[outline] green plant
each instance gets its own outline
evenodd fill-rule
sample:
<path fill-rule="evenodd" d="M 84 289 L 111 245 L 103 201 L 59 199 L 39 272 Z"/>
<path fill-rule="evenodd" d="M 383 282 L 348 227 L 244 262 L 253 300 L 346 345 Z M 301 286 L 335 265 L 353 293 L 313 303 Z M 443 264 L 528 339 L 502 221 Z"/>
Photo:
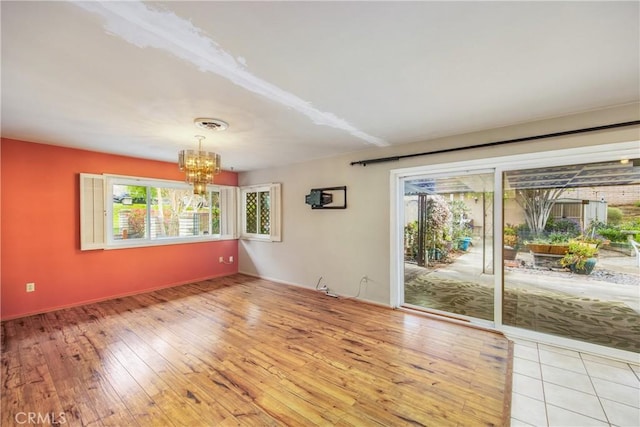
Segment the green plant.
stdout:
<path fill-rule="evenodd" d="M 453 241 L 467 237 L 471 237 L 471 232 L 472 230 L 467 219 L 471 210 L 462 200 L 454 200 L 449 202 L 449 207 L 451 215 L 451 237 Z"/>
<path fill-rule="evenodd" d="M 608 224 L 610 224 L 614 225 L 618 224 L 622 221 L 623 217 L 623 213 L 621 209 L 614 207 L 608 207 L 607 210 L 607 220 Z"/>
<path fill-rule="evenodd" d="M 437 195 L 429 195 L 426 199 L 426 220 L 423 225 L 424 229 L 419 230 L 419 221 L 414 221 L 406 225 L 404 229 L 406 255 L 411 258 L 415 258 L 419 260 L 426 254 L 429 256 L 438 253 L 440 258 L 446 258 L 450 248 L 452 235 L 455 231 L 452 222 L 453 216 L 449 202 L 443 196 Z M 425 254 L 419 254 L 418 239 L 424 242 L 423 250 Z M 464 210 L 459 205 L 461 218 L 463 218 Z"/>
<path fill-rule="evenodd" d="M 601 235 L 612 242 L 620 242 L 622 243 L 627 241 L 627 235 L 622 232 L 619 228 L 607 227 L 608 228 L 599 229 L 598 232 Z"/>
<path fill-rule="evenodd" d="M 581 229 L 580 225 L 576 220 L 563 218 L 557 219 L 550 217 L 545 226 L 544 231 L 549 234 L 564 234 L 573 237 L 577 236 L 581 233 Z"/>
<path fill-rule="evenodd" d="M 548 237 L 548 239 L 549 243 L 554 244 L 564 244 L 568 243 L 571 236 L 570 234 L 558 232 L 554 232 L 556 233 L 550 233 Z"/>
<path fill-rule="evenodd" d="M 526 240 L 526 244 L 532 244 L 553 245 L 561 245 L 565 246 L 569 243 L 570 239 L 568 235 L 561 233 L 553 233 L 545 237 L 540 236 L 535 238 Z"/>
<path fill-rule="evenodd" d="M 146 214 L 146 209 L 133 209 L 128 219 L 128 224 L 130 232 L 130 237 L 144 237 L 145 232 Z"/>
<path fill-rule="evenodd" d="M 507 246 L 511 247 L 518 250 L 518 240 L 519 242 L 517 231 L 517 227 L 509 224 L 506 224 L 504 228 L 503 235 L 503 244 Z"/>
<path fill-rule="evenodd" d="M 640 218 L 636 218 L 617 224 L 600 224 L 596 230 L 597 235 L 598 235 L 613 242 L 618 242 L 623 243 L 627 242 L 629 235 L 633 236 L 633 240 L 640 241 Z"/>
<path fill-rule="evenodd" d="M 446 199 L 442 196 L 438 195 L 434 195 L 427 198 L 427 216 L 425 240 L 427 249 L 441 248 L 445 246 L 445 241 L 451 237 L 446 234 L 452 225 L 452 219 L 453 217 L 450 206 Z"/>
<path fill-rule="evenodd" d="M 588 260 L 595 257 L 598 253 L 598 249 L 593 245 L 579 241 L 573 241 L 569 243 L 569 248 L 567 254 L 560 260 L 561 266 L 566 267 L 575 266 L 576 269 L 584 269 L 587 261 Z"/>
<path fill-rule="evenodd" d="M 418 235 L 418 221 L 413 221 L 405 226 L 404 233 L 405 245 L 408 249 L 410 257 L 413 258 L 417 255 Z"/>
<path fill-rule="evenodd" d="M 514 248 L 518 245 L 518 240 L 516 235 L 509 235 L 505 234 L 503 238 L 503 244 L 510 247 Z"/>

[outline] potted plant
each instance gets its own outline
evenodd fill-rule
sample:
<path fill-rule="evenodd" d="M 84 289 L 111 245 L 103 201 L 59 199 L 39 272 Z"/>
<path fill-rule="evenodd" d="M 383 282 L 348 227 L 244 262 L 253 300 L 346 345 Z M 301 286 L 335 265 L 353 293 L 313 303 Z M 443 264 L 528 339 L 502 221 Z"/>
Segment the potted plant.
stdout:
<path fill-rule="evenodd" d="M 515 260 L 517 254 L 518 248 L 518 238 L 516 229 L 514 227 L 507 224 L 504 229 L 503 240 L 503 256 L 505 260 Z"/>
<path fill-rule="evenodd" d="M 569 248 L 569 238 L 566 234 L 560 233 L 551 233 L 548 237 L 535 239 L 527 243 L 527 247 L 535 254 L 541 254 L 545 255 L 549 254 L 554 255 L 563 255 L 567 253 Z"/>
<path fill-rule="evenodd" d="M 594 248 L 599 248 L 605 244 L 611 243 L 610 242 L 610 241 L 606 239 L 599 237 L 591 237 L 583 235 L 579 236 L 575 239 L 575 240 L 588 245 Z"/>
<path fill-rule="evenodd" d="M 563 233 L 552 233 L 545 237 L 536 239 L 527 243 L 527 246 L 531 252 L 534 258 L 534 266 L 548 268 L 561 268 L 559 261 L 569 250 L 569 237 Z"/>
<path fill-rule="evenodd" d="M 579 241 L 573 241 L 569 243 L 569 248 L 567 254 L 559 261 L 563 267 L 568 267 L 572 272 L 580 274 L 590 274 L 593 270 L 597 261 L 596 257 L 598 252 L 598 248 L 590 244 Z"/>

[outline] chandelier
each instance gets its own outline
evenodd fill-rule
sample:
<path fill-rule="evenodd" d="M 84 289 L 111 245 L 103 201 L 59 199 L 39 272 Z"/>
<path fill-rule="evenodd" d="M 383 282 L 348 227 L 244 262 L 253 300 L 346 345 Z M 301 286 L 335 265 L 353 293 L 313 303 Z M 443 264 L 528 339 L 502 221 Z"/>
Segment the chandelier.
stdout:
<path fill-rule="evenodd" d="M 180 170 L 185 172 L 185 181 L 193 185 L 193 191 L 195 195 L 202 195 L 206 194 L 207 184 L 213 183 L 213 177 L 221 172 L 221 156 L 213 152 L 202 151 L 202 141 L 206 137 L 199 135 L 194 136 L 198 139 L 198 150 L 181 150 L 179 153 L 179 166 Z"/>

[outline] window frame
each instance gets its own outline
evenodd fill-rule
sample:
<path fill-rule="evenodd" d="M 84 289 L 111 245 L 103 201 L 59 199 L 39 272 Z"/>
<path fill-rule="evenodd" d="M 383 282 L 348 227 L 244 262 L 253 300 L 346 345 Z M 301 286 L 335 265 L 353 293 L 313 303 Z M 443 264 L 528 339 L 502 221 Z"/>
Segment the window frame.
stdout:
<path fill-rule="evenodd" d="M 149 197 L 151 187 L 168 188 L 173 188 L 183 190 L 191 190 L 192 188 L 189 184 L 178 181 L 137 177 L 114 175 L 105 175 L 106 190 L 105 195 L 106 215 L 105 228 L 106 242 L 105 249 L 111 249 L 137 247 L 156 246 L 190 243 L 221 240 L 221 234 L 212 234 L 192 236 L 175 237 L 151 238 L 151 201 Z M 120 240 L 114 238 L 112 226 L 113 222 L 113 185 L 130 185 L 145 186 L 147 190 L 147 203 L 145 229 L 145 238 Z M 210 192 L 219 192 L 219 186 L 215 185 L 209 185 L 206 189 Z M 210 206 L 210 215 L 212 210 Z"/>
<path fill-rule="evenodd" d="M 437 163 L 391 170 L 389 179 L 390 187 L 390 247 L 389 306 L 396 308 L 403 304 L 404 269 L 404 229 L 403 225 L 404 207 L 400 197 L 403 193 L 404 180 L 408 177 L 425 174 L 454 172 L 462 170 L 475 171 L 484 168 L 489 164 L 495 171 L 494 194 L 505 194 L 503 182 L 505 172 L 528 169 L 607 161 L 620 161 L 638 158 L 639 141 L 628 141 L 584 146 L 555 150 L 547 150 L 494 157 Z M 558 346 L 568 347 L 585 352 L 604 355 L 624 360 L 636 360 L 636 353 L 540 332 L 536 332 L 505 324 L 503 318 L 504 267 L 494 269 L 494 322 L 490 328 L 511 335 L 544 342 Z M 494 250 L 493 259 L 500 263 L 503 259 L 503 229 L 504 225 L 503 206 L 504 197 L 495 197 L 494 214 Z"/>
<path fill-rule="evenodd" d="M 237 187 L 213 184 L 206 187 L 209 192 L 217 192 L 220 212 L 219 227 L 219 233 L 192 236 L 151 238 L 151 211 L 152 201 L 149 197 L 151 188 L 173 188 L 185 190 L 192 190 L 191 186 L 185 182 L 170 180 L 110 174 L 92 174 L 80 173 L 80 219 L 80 250 L 87 250 L 105 249 L 105 250 L 193 243 L 237 239 L 235 221 L 236 198 L 232 196 L 237 191 Z M 113 231 L 113 185 L 130 185 L 145 186 L 147 193 L 145 231 L 145 238 L 140 238 L 123 240 L 114 238 Z M 95 227 L 90 224 L 100 224 L 103 233 L 96 233 Z M 209 209 L 209 225 L 212 220 L 213 204 Z M 89 186 L 96 188 L 102 187 L 102 192 L 91 191 Z M 102 235 L 102 240 L 95 239 L 95 235 Z M 231 202 L 232 206 L 224 206 Z"/>
<path fill-rule="evenodd" d="M 281 183 L 270 183 L 268 184 L 262 184 L 240 187 L 240 192 L 238 205 L 240 230 L 240 238 L 244 240 L 251 240 L 271 242 L 282 242 L 281 227 Z M 249 193 L 259 193 L 262 192 L 269 192 L 269 233 L 252 233 L 246 232 L 247 222 L 247 209 L 246 200 Z M 260 217 L 259 210 L 256 214 L 256 218 Z M 256 199 L 259 208 L 259 195 Z M 260 224 L 256 224 L 257 230 Z"/>

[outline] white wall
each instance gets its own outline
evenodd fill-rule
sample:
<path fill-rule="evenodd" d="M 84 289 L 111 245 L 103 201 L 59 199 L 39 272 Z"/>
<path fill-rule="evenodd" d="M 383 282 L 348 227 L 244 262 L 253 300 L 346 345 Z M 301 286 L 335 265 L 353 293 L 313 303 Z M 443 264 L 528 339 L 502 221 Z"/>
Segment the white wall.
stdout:
<path fill-rule="evenodd" d="M 239 270 L 245 273 L 307 287 L 314 287 L 321 275 L 325 284 L 340 295 L 351 296 L 356 294 L 361 277 L 366 274 L 370 280 L 362 290 L 359 298 L 386 305 L 390 305 L 390 170 L 422 165 L 426 165 L 602 144 L 640 140 L 640 131 L 637 126 L 559 138 L 481 149 L 418 157 L 389 163 L 372 164 L 365 167 L 349 165 L 351 161 L 451 148 L 635 120 L 640 119 L 640 103 L 548 120 L 394 147 L 370 149 L 337 157 L 263 170 L 239 173 L 239 185 L 247 185 L 274 182 L 282 182 L 282 215 L 283 241 L 276 243 L 240 240 L 239 249 Z M 304 203 L 304 197 L 311 188 L 339 186 L 347 185 L 348 205 L 347 210 L 313 210 Z"/>

